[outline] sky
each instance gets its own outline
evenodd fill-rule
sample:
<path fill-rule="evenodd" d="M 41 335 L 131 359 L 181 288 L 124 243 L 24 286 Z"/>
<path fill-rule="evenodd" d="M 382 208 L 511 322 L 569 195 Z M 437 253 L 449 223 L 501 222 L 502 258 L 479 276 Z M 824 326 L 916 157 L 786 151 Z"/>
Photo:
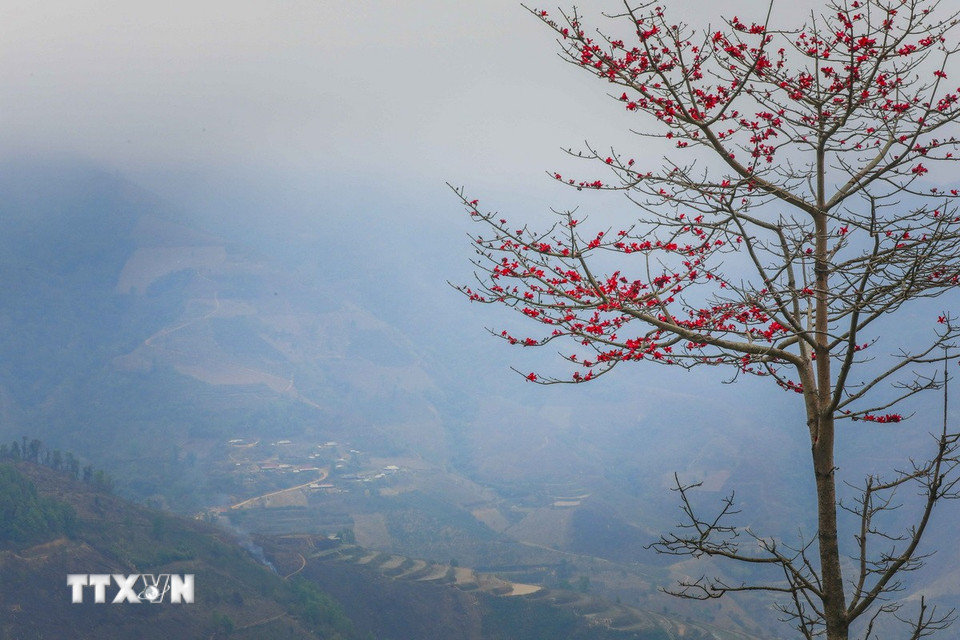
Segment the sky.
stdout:
<path fill-rule="evenodd" d="M 228 175 L 256 172 L 295 176 L 327 186 L 342 183 L 393 185 L 473 180 L 486 183 L 525 181 L 517 173 L 539 178 L 559 146 L 580 140 L 574 116 L 580 106 L 604 103 L 603 95 L 582 96 L 580 87 L 563 87 L 570 70 L 555 59 L 550 34 L 514 0 L 456 3 L 433 0 L 407 2 L 259 0 L 148 3 L 144 2 L 78 0 L 38 2 L 6 1 L 0 11 L 0 145 L 6 153 L 22 151 L 70 153 L 121 169 L 127 174 L 166 190 L 164 182 L 230 179 Z"/>
<path fill-rule="evenodd" d="M 118 170 L 138 182 L 187 200 L 237 184 L 248 184 L 252 175 L 284 184 L 306 198 L 347 185 L 391 192 L 426 189 L 442 195 L 445 182 L 472 185 L 486 193 L 559 193 L 544 175 L 562 161 L 560 149 L 590 140 L 602 147 L 636 145 L 624 131 L 637 122 L 607 97 L 604 87 L 557 57 L 553 35 L 515 0 L 452 2 L 448 0 L 222 0 L 150 2 L 123 0 L 4 0 L 0 8 L 0 154 L 69 153 Z M 588 0 L 578 3 L 582 12 L 601 23 L 600 12 L 618 8 L 616 0 Z M 733 2 L 685 3 L 686 16 L 702 17 L 705 5 L 718 13 Z"/>
<path fill-rule="evenodd" d="M 553 35 L 515 0 L 452 2 L 448 0 L 221 0 L 150 2 L 123 0 L 4 0 L 0 12 L 0 156 L 30 153 L 68 154 L 93 161 L 189 205 L 202 206 L 226 192 L 260 182 L 292 195 L 289 209 L 314 207 L 345 187 L 413 200 L 411 208 L 422 212 L 447 196 L 444 183 L 465 184 L 484 193 L 550 196 L 549 206 L 567 196 L 544 176 L 564 161 L 560 148 L 580 145 L 585 138 L 602 147 L 636 148 L 626 129 L 637 122 L 606 96 L 606 88 L 558 58 Z M 731 1 L 685 3 L 680 18 L 698 21 L 744 10 Z M 602 24 L 601 12 L 619 8 L 617 0 L 587 0 L 577 4 L 584 15 Z"/>

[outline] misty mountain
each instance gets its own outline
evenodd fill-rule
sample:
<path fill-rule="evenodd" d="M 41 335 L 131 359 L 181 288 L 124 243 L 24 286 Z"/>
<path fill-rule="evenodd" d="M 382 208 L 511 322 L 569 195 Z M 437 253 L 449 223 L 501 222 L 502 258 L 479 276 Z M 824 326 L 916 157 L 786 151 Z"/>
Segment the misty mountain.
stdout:
<path fill-rule="evenodd" d="M 116 177 L 85 167 L 14 167 L 5 170 L 0 181 L 0 278 L 1 382 L 5 433 L 29 432 L 90 455 L 108 467 L 129 462 L 148 469 L 169 455 L 171 447 L 191 448 L 210 438 L 291 435 L 322 426 L 365 446 L 400 447 L 441 458 L 447 451 L 435 404 L 441 393 L 413 345 L 401 332 L 311 273 L 284 271 L 249 249 L 185 224 L 183 213 Z"/>
<path fill-rule="evenodd" d="M 475 314 L 445 283 L 443 271 L 424 281 L 420 269 L 347 248 L 349 237 L 290 237 L 286 253 L 278 255 L 276 236 L 260 250 L 235 239 L 243 229 L 203 230 L 187 214 L 117 176 L 81 164 L 8 164 L 0 177 L 0 391 L 4 432 L 13 438 L 24 432 L 86 455 L 105 468 L 137 470 L 133 477 L 155 476 L 165 466 L 171 481 L 203 482 L 202 475 L 183 468 L 183 459 L 203 460 L 208 443 L 228 438 L 273 437 L 319 432 L 373 451 L 414 453 L 440 464 L 451 462 L 490 482 L 567 481 L 571 472 L 599 477 L 631 464 L 632 453 L 614 466 L 604 457 L 625 450 L 613 441 L 630 435 L 651 409 L 640 395 L 615 399 L 618 391 L 568 394 L 546 389 L 531 395 L 507 366 L 515 353 L 484 333 L 475 320 L 469 332 L 460 325 Z M 131 495 L 151 495 L 157 489 L 131 478 Z M 482 357 L 492 351 L 504 354 L 503 361 Z M 380 238 L 366 244 L 392 244 Z"/>
<path fill-rule="evenodd" d="M 332 470 L 341 454 L 371 468 L 409 465 L 418 474 L 381 479 L 385 485 L 303 508 L 301 503 L 240 518 L 242 525 L 269 531 L 319 522 L 355 529 L 364 544 L 417 557 L 456 558 L 559 582 L 556 568 L 568 557 L 583 575 L 598 561 L 593 588 L 656 608 L 667 606 L 654 592 L 676 576 L 713 569 L 674 563 L 644 548 L 678 519 L 673 472 L 686 482 L 702 482 L 698 503 L 709 510 L 734 490 L 745 521 L 757 530 L 787 536 L 812 527 L 802 415 L 792 398 L 748 379 L 727 386 L 714 370 L 689 372 L 653 367 L 625 368 L 591 385 L 545 387 L 524 383 L 522 371 L 563 366 L 555 353 L 511 349 L 482 330 L 517 322 L 495 310 L 470 305 L 445 283 L 465 271 L 451 266 L 452 255 L 466 263 L 470 249 L 458 231 L 402 212 L 374 228 L 361 209 L 377 205 L 359 194 L 340 211 L 324 211 L 324 224 L 286 228 L 267 211 L 251 216 L 259 201 L 238 202 L 236 219 L 183 210 L 117 175 L 81 163 L 34 162 L 6 163 L 0 171 L 0 441 L 37 436 L 51 448 L 70 449 L 113 475 L 120 494 L 185 513 L 230 505 L 262 492 L 295 484 L 280 477 L 234 473 L 257 462 L 285 463 L 281 442 L 338 443 L 343 451 L 323 460 Z M 840 447 L 858 454 L 848 473 L 851 481 L 927 444 L 925 422 L 914 429 L 859 425 L 842 433 Z M 955 579 L 938 567 L 957 566 L 951 530 L 960 519 L 947 504 L 936 517 L 929 543 L 945 561 L 929 567 L 924 579 L 945 601 L 960 593 Z M 241 461 L 233 441 L 257 445 L 260 458 Z M 721 614 L 749 629 L 751 614 L 735 608 Z M 935 399 L 915 406 L 919 416 L 938 415 Z M 348 465 L 340 475 L 357 475 Z"/>

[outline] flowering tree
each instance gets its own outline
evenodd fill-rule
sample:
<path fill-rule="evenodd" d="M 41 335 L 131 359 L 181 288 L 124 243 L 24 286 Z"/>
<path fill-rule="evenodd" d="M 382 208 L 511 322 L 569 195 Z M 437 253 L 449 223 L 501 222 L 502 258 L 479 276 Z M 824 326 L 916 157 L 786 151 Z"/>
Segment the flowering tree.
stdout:
<path fill-rule="evenodd" d="M 485 229 L 474 238 L 478 285 L 458 287 L 474 302 L 507 304 L 540 330 L 528 336 L 505 331 L 497 335 L 520 346 L 560 345 L 573 371 L 569 379 L 530 373 L 527 379 L 544 384 L 591 381 L 625 362 L 725 368 L 731 376 L 763 376 L 804 402 L 817 507 L 817 534 L 792 546 L 736 526 L 731 499 L 714 516 L 700 516 L 678 480 L 686 520 L 656 545 L 661 552 L 723 558 L 775 567 L 784 577 L 765 584 L 732 584 L 720 578 L 681 582 L 675 594 L 704 599 L 749 589 L 779 593 L 778 606 L 805 638 L 848 639 L 852 629 L 870 639 L 885 613 L 907 622 L 911 639 L 948 626 L 952 618 L 921 600 L 919 610 L 908 614 L 889 595 L 899 589 L 901 573 L 920 566 L 919 544 L 936 503 L 957 496 L 958 436 L 947 429 L 945 412 L 930 459 L 884 477 L 866 477 L 854 503 L 838 503 L 834 435 L 844 423 L 900 423 L 899 402 L 926 389 L 945 389 L 947 362 L 958 357 L 950 348 L 960 329 L 947 311 L 910 330 L 926 342 L 890 355 L 875 348 L 881 321 L 914 303 L 955 291 L 960 285 L 960 191 L 928 181 L 935 166 L 956 160 L 952 127 L 960 117 L 960 90 L 947 79 L 955 49 L 946 41 L 956 16 L 941 16 L 937 0 L 852 0 L 832 3 L 798 30 L 779 30 L 768 24 L 727 20 L 723 29 L 700 32 L 671 20 L 661 6 L 627 4 L 612 19 L 632 34 L 628 41 L 586 29 L 577 11 L 556 15 L 530 10 L 558 35 L 562 56 L 615 88 L 611 96 L 639 119 L 639 135 L 664 139 L 675 149 L 656 171 L 615 150 L 605 154 L 590 146 L 575 154 L 604 166 L 606 178 L 551 176 L 577 189 L 623 190 L 640 214 L 631 225 L 598 227 L 568 211 L 543 231 L 510 223 L 457 190 L 470 215 Z M 903 532 L 879 530 L 878 514 L 895 507 L 895 491 L 913 484 L 922 496 L 914 523 Z M 838 513 L 842 508 L 856 515 L 856 529 L 839 538 Z"/>

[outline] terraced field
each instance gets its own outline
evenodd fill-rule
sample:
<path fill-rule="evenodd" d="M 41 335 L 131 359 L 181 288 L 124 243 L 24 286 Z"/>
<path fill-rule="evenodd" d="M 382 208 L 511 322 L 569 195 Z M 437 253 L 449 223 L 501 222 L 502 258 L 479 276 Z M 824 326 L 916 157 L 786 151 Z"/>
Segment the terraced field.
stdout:
<path fill-rule="evenodd" d="M 613 603 L 593 595 L 572 590 L 547 588 L 539 585 L 510 582 L 494 574 L 476 571 L 471 568 L 410 558 L 395 554 L 375 551 L 355 545 L 307 536 L 288 536 L 280 539 L 280 546 L 274 548 L 271 558 L 282 574 L 288 563 L 294 571 L 302 563 L 346 563 L 364 567 L 392 580 L 441 585 L 474 594 L 500 598 L 520 598 L 573 612 L 584 618 L 589 626 L 624 633 L 624 637 L 644 637 L 649 634 L 670 638 L 709 638 L 713 640 L 754 640 L 753 636 L 719 629 L 711 626 L 684 622 L 653 612 Z"/>

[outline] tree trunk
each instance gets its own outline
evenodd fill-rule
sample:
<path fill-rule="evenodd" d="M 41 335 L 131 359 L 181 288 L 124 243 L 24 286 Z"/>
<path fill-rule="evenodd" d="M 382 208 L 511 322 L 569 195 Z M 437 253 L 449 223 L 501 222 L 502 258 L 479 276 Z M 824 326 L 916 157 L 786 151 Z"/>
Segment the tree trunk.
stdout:
<path fill-rule="evenodd" d="M 837 527 L 837 504 L 835 483 L 834 446 L 834 421 L 831 415 L 820 415 L 818 421 L 818 438 L 813 442 L 812 451 L 813 464 L 816 481 L 819 553 L 821 568 L 823 610 L 828 640 L 848 640 L 848 625 L 843 580 L 840 562 Z"/>

